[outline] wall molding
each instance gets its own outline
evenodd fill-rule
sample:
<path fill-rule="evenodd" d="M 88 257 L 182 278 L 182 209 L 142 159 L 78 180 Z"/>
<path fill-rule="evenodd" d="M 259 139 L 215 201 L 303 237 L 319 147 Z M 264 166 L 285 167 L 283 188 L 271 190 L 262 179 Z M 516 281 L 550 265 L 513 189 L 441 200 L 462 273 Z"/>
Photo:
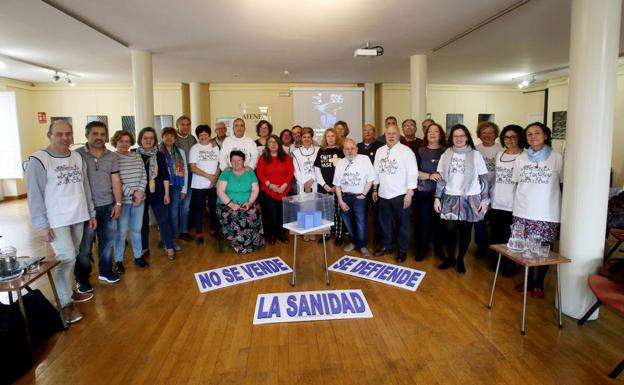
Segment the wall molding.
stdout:
<path fill-rule="evenodd" d="M 290 91 L 291 88 L 296 87 L 312 87 L 321 88 L 325 87 L 338 88 L 347 88 L 358 87 L 358 83 L 209 83 L 209 91 Z"/>

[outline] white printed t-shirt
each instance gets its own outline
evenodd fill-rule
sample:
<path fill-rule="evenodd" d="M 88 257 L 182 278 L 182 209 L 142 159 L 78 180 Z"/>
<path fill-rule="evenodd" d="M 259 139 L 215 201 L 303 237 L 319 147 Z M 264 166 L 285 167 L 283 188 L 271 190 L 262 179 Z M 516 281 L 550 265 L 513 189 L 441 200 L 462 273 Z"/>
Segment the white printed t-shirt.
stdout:
<path fill-rule="evenodd" d="M 209 174 L 215 174 L 217 170 L 219 162 L 220 150 L 218 145 L 211 145 L 213 144 L 204 145 L 197 143 L 191 147 L 189 154 L 189 164 L 194 163 L 201 170 Z M 214 187 L 214 186 L 210 179 L 194 172 L 191 184 L 191 188 L 200 189 L 206 189 Z"/>
<path fill-rule="evenodd" d="M 516 185 L 513 179 L 513 172 L 516 158 L 520 156 L 522 152 L 518 154 L 507 154 L 501 151 L 496 155 L 495 177 L 494 186 L 490 187 L 491 194 L 490 198 L 492 208 L 507 211 L 512 211 Z"/>
<path fill-rule="evenodd" d="M 513 172 L 513 179 L 517 184 L 513 207 L 513 215 L 519 217 L 535 221 L 560 222 L 561 191 L 560 184 L 563 180 L 563 158 L 561 154 L 553 150 L 548 158 L 542 162 L 534 162 L 530 160 L 526 151 L 516 159 Z"/>
<path fill-rule="evenodd" d="M 408 189 L 416 189 L 418 180 L 418 170 L 416 158 L 414 152 L 408 147 L 400 143 L 396 143 L 392 148 L 388 148 L 387 144 L 379 148 L 376 152 L 374 163 L 374 168 L 377 173 L 379 185 L 378 196 L 384 199 L 391 199 L 401 195 L 406 194 Z"/>
<path fill-rule="evenodd" d="M 296 147 L 291 148 L 291 155 L 293 159 L 294 175 L 297 185 L 297 190 L 300 194 L 304 192 L 304 183 L 311 179 L 311 180 L 315 181 L 312 185 L 312 192 L 317 192 L 317 187 L 314 163 L 318 153 L 319 147 L 313 145 L 306 149 L 303 146 L 295 148 Z"/>
<path fill-rule="evenodd" d="M 462 154 L 453 152 L 449 164 L 449 173 L 444 192 L 448 195 L 465 195 L 469 196 L 473 195 L 477 195 L 481 193 L 481 187 L 479 181 L 479 176 L 487 174 L 487 168 L 481 153 L 473 150 L 473 159 L 475 174 L 472 182 L 467 192 L 465 194 L 462 190 L 465 174 L 465 170 L 466 154 Z M 441 161 L 438 165 L 438 172 L 443 173 L 442 166 L 443 162 Z M 442 156 L 447 156 L 446 151 Z"/>
<path fill-rule="evenodd" d="M 252 139 L 246 136 L 239 138 L 235 136 L 229 136 L 225 138 L 221 147 L 219 163 L 221 170 L 225 170 L 226 168 L 231 167 L 230 158 L 230 152 L 237 150 L 243 152 L 245 155 L 245 165 L 255 169 L 257 163 L 258 157 L 257 145 Z"/>
<path fill-rule="evenodd" d="M 345 193 L 359 194 L 363 193 L 365 187 L 368 182 L 375 182 L 377 178 L 374 168 L 367 155 L 357 154 L 353 160 L 349 160 L 348 158 L 343 158 L 337 161 L 333 182 L 334 186 L 340 187 L 341 191 Z"/>

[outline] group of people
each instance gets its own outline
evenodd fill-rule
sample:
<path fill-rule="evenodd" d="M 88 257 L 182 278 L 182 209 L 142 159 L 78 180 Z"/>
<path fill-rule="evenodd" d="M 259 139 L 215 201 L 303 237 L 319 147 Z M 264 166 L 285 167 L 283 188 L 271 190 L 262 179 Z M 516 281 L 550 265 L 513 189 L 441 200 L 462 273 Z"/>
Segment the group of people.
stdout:
<path fill-rule="evenodd" d="M 377 257 L 392 253 L 396 242 L 397 262 L 406 261 L 411 226 L 414 230 L 417 262 L 424 260 L 432 236 L 435 253 L 442 260 L 439 269 L 455 268 L 460 274 L 466 271 L 464 262 L 474 223 L 478 255 L 486 254 L 488 243 L 506 243 L 511 223 L 523 223 L 528 234 L 534 234 L 549 245 L 558 238 L 563 157 L 552 149 L 550 128 L 538 122 L 524 128 L 508 125 L 501 132 L 494 122 L 481 122 L 476 131 L 481 143 L 475 146 L 468 128 L 458 123 L 447 132 L 430 118 L 422 122 L 423 139 L 417 138 L 417 123 L 412 119 L 404 120 L 400 130 L 395 117 L 385 118 L 383 135 L 375 138 L 375 127 L 367 123 L 362 130 L 363 142 L 357 143 L 350 137 L 348 124 L 342 120 L 324 131 L 320 144 L 315 142 L 313 128 L 297 126 L 275 135 L 271 123 L 263 119 L 256 126 L 257 140 L 247 137 L 244 119 L 234 119 L 230 137 L 224 123 L 217 123 L 215 138 L 209 125 L 198 125 L 193 136 L 189 117 L 181 116 L 175 126 L 162 129 L 160 144 L 155 130 L 148 126 L 139 131 L 136 149 L 133 133 L 117 130 L 109 141 L 116 151 L 107 150 L 108 128 L 103 122 L 90 122 L 85 126 L 86 144 L 72 152 L 73 129 L 66 120 L 53 121 L 48 130 L 49 146 L 31 155 L 27 167 L 28 202 L 31 219 L 40 240 L 50 242 L 60 263 L 56 271 L 56 281 L 65 318 L 70 324 L 83 318 L 74 303 L 90 300 L 94 296 L 90 281 L 93 245 L 97 236 L 99 280 L 114 285 L 125 271 L 124 258 L 128 232 L 135 265 L 142 268 L 148 267 L 150 207 L 158 224 L 161 245 L 171 261 L 181 248 L 176 240 L 204 244 L 204 218 L 208 207 L 209 236 L 227 239 L 237 253 L 250 253 L 266 243 L 289 242 L 282 226 L 282 198 L 291 194 L 315 192 L 333 195 L 335 204 L 333 232 L 336 244 L 348 252 L 357 250 L 365 257 L 371 256 L 367 248 L 368 218 L 371 211 L 376 242 L 381 246 L 372 253 Z M 543 296 L 545 268 L 532 273 L 529 287 L 537 298 Z M 504 266 L 506 275 L 513 275 L 514 265 Z M 194 237 L 189 234 L 189 225 L 196 227 Z M 77 283 L 73 291 L 72 271 Z"/>

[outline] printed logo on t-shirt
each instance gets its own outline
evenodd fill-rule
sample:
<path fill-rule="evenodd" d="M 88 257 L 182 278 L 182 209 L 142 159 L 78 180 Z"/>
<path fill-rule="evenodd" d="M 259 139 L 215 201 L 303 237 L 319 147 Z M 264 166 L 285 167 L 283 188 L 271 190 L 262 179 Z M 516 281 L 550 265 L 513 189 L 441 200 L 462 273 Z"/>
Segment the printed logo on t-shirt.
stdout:
<path fill-rule="evenodd" d="M 311 160 L 305 160 L 302 165 L 302 170 L 304 174 L 310 174 L 314 172 L 314 162 Z"/>
<path fill-rule="evenodd" d="M 74 183 L 82 183 L 82 173 L 80 168 L 76 165 L 59 165 L 53 170 L 56 172 L 57 180 L 57 186 L 67 185 Z"/>
<path fill-rule="evenodd" d="M 495 168 L 496 182 L 498 184 L 514 184 L 513 179 L 513 168 L 509 168 L 498 166 Z"/>
<path fill-rule="evenodd" d="M 355 187 L 360 185 L 362 181 L 362 175 L 357 171 L 345 171 L 341 179 L 340 180 L 340 185 L 343 186 L 353 186 Z"/>
<path fill-rule="evenodd" d="M 320 154 L 319 157 L 321 168 L 333 168 L 335 167 L 335 163 L 339 160 L 338 156 L 335 154 Z"/>
<path fill-rule="evenodd" d="M 485 161 L 486 167 L 488 172 L 494 172 L 496 169 L 496 163 L 495 158 L 491 158 L 483 157 L 484 161 Z"/>
<path fill-rule="evenodd" d="M 211 150 L 199 150 L 198 152 L 198 156 L 197 160 L 198 162 L 209 161 L 218 161 L 218 157 L 216 152 Z"/>
<path fill-rule="evenodd" d="M 453 157 L 452 156 L 450 164 L 449 173 L 454 174 L 464 174 L 465 172 L 465 158 Z"/>
<path fill-rule="evenodd" d="M 395 175 L 398 173 L 398 169 L 399 169 L 398 163 L 396 159 L 382 158 L 379 164 L 379 167 L 378 171 L 380 174 Z"/>
<path fill-rule="evenodd" d="M 553 174 L 551 169 L 546 165 L 541 166 L 525 165 L 522 169 L 520 176 L 520 183 L 535 184 L 550 184 Z"/>
<path fill-rule="evenodd" d="M 240 151 L 244 153 L 245 155 L 245 161 L 246 163 L 250 162 L 251 158 L 251 155 L 248 149 L 244 148 L 240 148 L 234 147 L 230 150 L 230 153 L 234 151 Z"/>

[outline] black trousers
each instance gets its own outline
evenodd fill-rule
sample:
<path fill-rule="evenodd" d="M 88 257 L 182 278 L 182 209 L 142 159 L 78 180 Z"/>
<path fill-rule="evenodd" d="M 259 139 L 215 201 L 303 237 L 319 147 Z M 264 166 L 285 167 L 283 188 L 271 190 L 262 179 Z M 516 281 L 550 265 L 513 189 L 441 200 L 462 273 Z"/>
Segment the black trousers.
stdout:
<path fill-rule="evenodd" d="M 285 232 L 282 226 L 283 222 L 283 214 L 282 201 L 274 199 L 265 192 L 264 191 L 260 191 L 259 199 L 261 207 L 261 213 L 265 236 L 279 237 Z"/>
<path fill-rule="evenodd" d="M 216 203 L 217 199 L 216 188 L 210 188 L 208 189 L 192 189 L 193 199 L 193 206 L 194 224 L 196 228 L 196 234 L 203 234 L 203 223 L 206 203 L 206 199 L 208 202 L 210 225 L 210 231 L 213 233 L 217 231 L 219 224 L 216 212 Z"/>
<path fill-rule="evenodd" d="M 436 213 L 433 207 L 434 203 L 434 196 L 433 192 L 428 192 L 416 191 L 414 197 L 416 205 L 415 216 L 415 220 L 418 226 L 416 226 L 417 240 L 417 257 L 423 257 L 427 251 L 431 235 L 433 232 L 434 246 L 435 253 L 441 253 L 444 237 L 444 224 L 438 213 Z"/>

